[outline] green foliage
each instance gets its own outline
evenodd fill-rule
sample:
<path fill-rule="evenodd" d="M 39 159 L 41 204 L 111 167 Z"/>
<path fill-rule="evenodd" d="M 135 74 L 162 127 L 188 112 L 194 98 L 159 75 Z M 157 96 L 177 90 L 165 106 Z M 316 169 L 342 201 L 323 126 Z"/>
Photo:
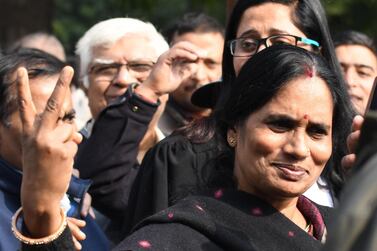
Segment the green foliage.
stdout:
<path fill-rule="evenodd" d="M 189 11 L 202 11 L 217 18 L 220 22 L 225 23 L 225 1 L 221 0 L 185 0 L 101 0 L 82 0 L 78 1 L 66 0 L 55 0 L 55 14 L 52 27 L 54 33 L 63 43 L 69 55 L 73 53 L 75 44 L 84 33 L 88 29 L 93 25 L 99 21 L 114 17 L 123 17 L 127 16 L 137 18 L 151 22 L 160 30 L 166 27 L 171 21 Z"/>
<path fill-rule="evenodd" d="M 159 29 L 164 29 L 171 21 L 189 11 L 203 11 L 217 18 L 220 22 L 225 23 L 226 4 L 226 0 L 79 0 L 55 0 L 55 15 L 52 27 L 53 31 L 64 44 L 68 53 L 72 54 L 76 43 L 86 30 L 99 21 L 114 17 L 121 17 L 126 16 L 133 17 L 152 22 Z M 366 33 L 377 38 L 377 22 L 375 19 L 377 11 L 377 0 L 322 0 L 328 14 L 330 25 L 333 31 L 338 31 L 348 29 L 355 29 Z"/>
<path fill-rule="evenodd" d="M 331 27 L 334 32 L 350 29 L 361 31 L 373 37 L 377 40 L 377 22 L 376 18 L 377 10 L 377 0 L 324 0 L 323 2 L 327 12 L 329 18 L 329 22 Z"/>

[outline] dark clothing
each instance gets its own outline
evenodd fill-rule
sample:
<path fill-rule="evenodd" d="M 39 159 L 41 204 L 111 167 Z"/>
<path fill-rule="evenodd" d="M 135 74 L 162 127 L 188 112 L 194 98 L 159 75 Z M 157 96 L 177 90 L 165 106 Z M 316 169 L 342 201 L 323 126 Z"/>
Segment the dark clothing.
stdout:
<path fill-rule="evenodd" d="M 58 239 L 54 241 L 47 244 L 32 246 L 34 245 L 29 245 L 22 243 L 22 251 L 76 251 L 72 240 L 72 236 L 69 228 L 67 226 L 66 228 L 63 232 L 58 238 Z M 91 249 L 94 250 L 100 250 L 98 249 Z"/>
<path fill-rule="evenodd" d="M 93 183 L 88 192 L 93 196 L 93 206 L 101 212 L 110 217 L 118 217 L 124 213 L 124 209 L 127 205 L 130 187 L 138 171 L 138 164 L 136 158 L 138 151 L 138 145 L 143 137 L 154 114 L 158 106 L 157 104 L 150 104 L 133 94 L 130 87 L 119 103 L 111 105 L 103 110 L 94 124 L 92 132 L 89 138 L 85 140 L 84 144 L 80 145 L 78 153 L 75 160 L 75 166 L 80 172 L 80 177 L 92 179 Z M 112 194 L 117 194 L 117 200 L 113 199 Z"/>
<path fill-rule="evenodd" d="M 250 194 L 238 191 L 216 191 L 212 197 L 205 197 L 201 196 L 187 198 L 179 202 L 174 206 L 148 218 L 138 225 L 135 232 L 120 244 L 114 250 L 145 250 L 145 246 L 150 246 L 150 250 L 222 250 L 285 251 L 301 251 L 320 250 L 322 246 L 321 241 L 314 238 L 307 233 L 271 206 L 262 200 Z M 300 210 L 306 219 L 316 225 L 320 221 L 326 225 L 329 219 L 331 209 L 310 203 L 321 213 L 314 215 L 307 211 Z M 320 240 L 325 238 L 323 230 L 321 235 L 317 236 Z M 314 232 L 320 232 L 319 228 L 314 227 Z"/>
<path fill-rule="evenodd" d="M 197 144 L 191 143 L 188 139 L 178 134 L 169 136 L 160 142 L 147 153 L 143 161 L 138 175 L 133 186 L 130 198 L 129 207 L 124 221 L 125 231 L 123 237 L 129 232 L 134 225 L 145 218 L 171 206 L 188 195 L 194 195 L 203 190 L 208 189 L 208 182 L 213 172 L 216 168 L 217 158 L 222 150 L 215 138 L 213 138 L 205 144 Z"/>
<path fill-rule="evenodd" d="M 164 111 L 158 123 L 158 126 L 165 136 L 169 136 L 170 135 L 177 129 L 182 127 L 186 125 L 193 119 L 185 115 L 185 112 L 180 109 L 178 105 L 174 102 L 172 98 L 169 98 Z"/>
<path fill-rule="evenodd" d="M 75 166 L 80 172 L 81 178 L 91 179 L 93 183 L 89 190 L 93 200 L 93 206 L 100 212 L 109 218 L 111 222 L 107 233 L 115 243 L 125 237 L 119 235 L 121 227 L 128 204 L 128 199 L 131 187 L 139 169 L 139 165 L 137 161 L 138 146 L 143 137 L 154 114 L 158 107 L 158 103 L 152 104 L 145 101 L 132 92 L 132 88 L 128 88 L 127 92 L 115 103 L 110 105 L 101 112 L 98 118 L 95 122 L 90 136 L 80 145 L 75 161 Z"/>
<path fill-rule="evenodd" d="M 374 111 L 369 111 L 365 116 L 358 144 L 357 160 L 352 169 L 352 176 L 345 186 L 340 197 L 340 202 L 333 219 L 332 223 L 329 227 L 329 235 L 328 242 L 325 246 L 324 251 L 342 250 L 355 251 L 366 251 L 377 250 L 377 244 L 376 240 L 377 234 L 376 224 L 377 220 L 377 167 L 377 133 L 376 129 L 377 123 L 377 113 Z"/>
<path fill-rule="evenodd" d="M 138 225 L 135 232 L 117 246 L 114 250 L 217 250 L 280 251 L 307 251 L 320 250 L 322 246 L 321 242 L 325 237 L 325 227 L 330 217 L 331 209 L 316 205 L 305 198 L 299 198 L 306 201 L 302 209 L 298 206 L 300 211 L 308 221 L 314 224 L 314 237 L 307 233 L 271 206 L 262 200 L 250 194 L 239 191 L 217 191 L 211 196 L 199 196 L 187 198 L 181 201 L 174 206 L 146 219 Z M 56 247 L 69 244 L 69 240 L 63 235 L 49 245 Z M 50 251 L 59 250 L 51 248 L 46 250 Z M 43 249 L 33 249 L 37 251 Z"/>
<path fill-rule="evenodd" d="M 0 250 L 18 250 L 20 244 L 11 231 L 11 219 L 17 209 L 21 207 L 20 196 L 20 192 L 22 180 L 22 173 L 4 160 L 0 158 Z M 96 224 L 93 218 L 88 216 L 83 219 L 86 221 L 86 226 L 81 230 L 86 234 L 87 238 L 86 240 L 82 242 L 83 250 L 108 250 L 109 246 L 109 243 L 101 229 Z M 82 219 L 79 214 L 80 210 L 80 205 L 74 200 L 76 199 L 81 200 L 83 197 L 87 189 L 89 184 L 87 181 L 72 177 L 69 188 L 67 193 L 70 198 L 70 208 L 66 216 Z"/>

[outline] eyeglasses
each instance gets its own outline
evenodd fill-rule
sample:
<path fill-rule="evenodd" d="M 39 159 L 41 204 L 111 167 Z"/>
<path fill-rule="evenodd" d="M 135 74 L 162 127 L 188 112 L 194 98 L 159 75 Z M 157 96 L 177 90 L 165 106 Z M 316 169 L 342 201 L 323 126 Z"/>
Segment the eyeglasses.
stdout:
<path fill-rule="evenodd" d="M 149 75 L 154 66 L 155 62 L 138 62 L 130 62 L 125 64 L 117 63 L 109 63 L 111 64 L 99 63 L 95 64 L 90 67 L 89 72 L 90 74 L 94 74 L 97 78 L 98 81 L 113 81 L 119 73 L 121 68 L 125 66 L 131 75 L 141 81 L 144 81 Z"/>
<path fill-rule="evenodd" d="M 311 46 L 316 49 L 319 49 L 320 45 L 317 41 L 310 39 L 287 34 L 283 34 L 279 35 L 274 35 L 264 38 L 260 39 L 256 39 L 248 37 L 243 37 L 239 38 L 229 41 L 229 45 L 232 56 L 237 57 L 248 57 L 254 55 L 258 50 L 261 44 L 265 45 L 267 47 L 280 44 L 287 44 L 296 46 L 300 47 L 304 47 Z"/>

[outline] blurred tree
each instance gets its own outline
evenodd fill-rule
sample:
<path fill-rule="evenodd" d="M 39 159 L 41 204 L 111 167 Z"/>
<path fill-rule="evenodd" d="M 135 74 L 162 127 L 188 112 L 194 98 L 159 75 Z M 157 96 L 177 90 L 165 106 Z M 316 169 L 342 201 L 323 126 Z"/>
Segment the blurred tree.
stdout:
<path fill-rule="evenodd" d="M 85 31 L 100 20 L 116 17 L 129 16 L 152 22 L 160 30 L 164 28 L 172 20 L 190 11 L 203 11 L 217 18 L 221 22 L 225 25 L 226 8 L 237 0 L 82 0 L 78 1 L 70 0 L 54 0 L 56 8 L 52 26 L 53 32 L 61 39 L 69 54 L 73 53 L 75 44 Z M 366 33 L 377 39 L 377 23 L 374 19 L 377 12 L 377 0 L 322 0 L 328 14 L 330 26 L 334 32 L 346 29 L 355 29 Z"/>
<path fill-rule="evenodd" d="M 377 0 L 324 0 L 323 2 L 327 12 L 329 19 L 329 23 L 331 28 L 333 32 L 337 32 L 348 29 L 352 29 L 363 32 L 373 37 L 377 42 L 377 22 L 376 18 L 377 10 Z"/>
<path fill-rule="evenodd" d="M 52 26 L 54 34 L 63 42 L 68 53 L 73 53 L 75 44 L 85 31 L 99 21 L 114 17 L 123 17 L 127 16 L 141 19 L 152 23 L 160 30 L 166 27 L 171 20 L 180 16 L 184 13 L 191 11 L 202 11 L 217 18 L 220 22 L 225 23 L 225 1 L 211 0 L 187 0 L 185 1 L 179 0 L 88 0 L 74 1 L 70 0 L 55 0 L 55 14 Z"/>

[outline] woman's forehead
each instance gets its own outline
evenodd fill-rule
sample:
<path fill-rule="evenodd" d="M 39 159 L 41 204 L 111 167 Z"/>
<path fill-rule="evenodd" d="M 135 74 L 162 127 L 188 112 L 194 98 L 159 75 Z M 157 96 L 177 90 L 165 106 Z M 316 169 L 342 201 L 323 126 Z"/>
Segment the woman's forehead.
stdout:
<path fill-rule="evenodd" d="M 260 5 L 249 7 L 242 15 L 237 31 L 237 37 L 241 37 L 243 33 L 248 32 L 253 32 L 256 36 L 263 37 L 276 34 L 290 34 L 300 36 L 305 36 L 305 34 L 297 27 L 295 25 L 292 18 L 292 12 L 293 10 L 291 6 L 289 6 L 277 3 L 265 3 Z"/>

